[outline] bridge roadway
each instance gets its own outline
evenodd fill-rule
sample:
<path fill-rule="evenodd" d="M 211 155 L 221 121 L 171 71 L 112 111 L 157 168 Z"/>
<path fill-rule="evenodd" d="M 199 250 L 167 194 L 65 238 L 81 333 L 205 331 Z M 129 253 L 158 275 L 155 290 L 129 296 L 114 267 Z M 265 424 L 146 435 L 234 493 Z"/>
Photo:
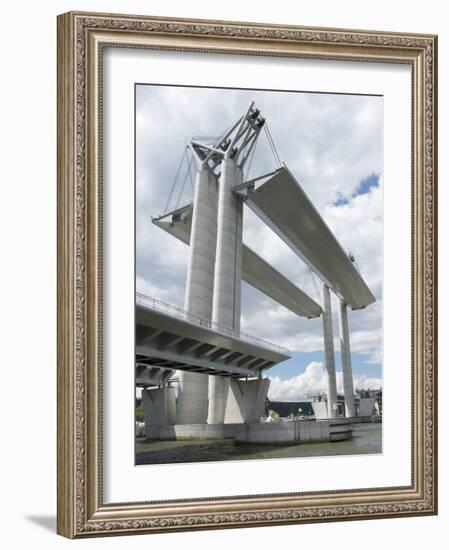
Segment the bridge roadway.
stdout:
<path fill-rule="evenodd" d="M 308 318 L 320 317 L 322 311 L 321 306 L 246 245 L 242 246 L 242 276 L 243 280 L 288 309 L 297 315 Z M 170 234 L 186 244 L 190 244 L 193 207 L 191 203 L 174 211 L 152 219 L 153 223 Z"/>
<path fill-rule="evenodd" d="M 234 187 L 234 192 L 241 197 L 250 208 L 311 268 L 344 303 L 349 305 L 354 309 L 361 309 L 376 301 L 374 296 L 351 260 L 288 168 L 285 166 L 277 170 Z"/>
<path fill-rule="evenodd" d="M 140 367 L 148 366 L 154 368 L 182 370 L 231 378 L 260 377 L 263 371 L 289 358 L 288 350 L 263 340 L 190 314 L 184 310 L 138 293 L 136 299 L 136 364 Z M 146 385 L 141 372 L 141 385 Z"/>

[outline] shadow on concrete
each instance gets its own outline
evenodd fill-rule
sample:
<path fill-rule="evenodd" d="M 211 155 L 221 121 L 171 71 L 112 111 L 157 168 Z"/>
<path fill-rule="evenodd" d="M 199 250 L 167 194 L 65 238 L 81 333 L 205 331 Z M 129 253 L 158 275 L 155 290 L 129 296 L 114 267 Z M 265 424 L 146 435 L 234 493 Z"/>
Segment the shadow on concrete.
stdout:
<path fill-rule="evenodd" d="M 56 531 L 56 516 L 50 515 L 43 516 L 37 515 L 30 515 L 25 517 L 25 519 L 35 524 L 48 531 L 55 533 Z"/>

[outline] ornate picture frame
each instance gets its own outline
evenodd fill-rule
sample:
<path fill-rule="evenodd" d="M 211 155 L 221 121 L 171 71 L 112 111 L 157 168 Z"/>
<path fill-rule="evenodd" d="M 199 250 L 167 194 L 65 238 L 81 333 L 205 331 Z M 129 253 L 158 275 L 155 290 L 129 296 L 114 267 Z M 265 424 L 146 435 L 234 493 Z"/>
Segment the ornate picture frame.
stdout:
<path fill-rule="evenodd" d="M 58 533 L 69 538 L 330 521 L 428 515 L 437 513 L 437 209 L 437 36 L 429 35 L 332 29 L 249 23 L 72 12 L 58 16 L 58 489 Z M 104 502 L 103 457 L 103 318 L 102 85 L 102 56 L 105 48 L 126 48 L 165 51 L 185 51 L 280 58 L 317 59 L 330 61 L 371 62 L 408 65 L 411 69 L 412 101 L 411 183 L 412 197 L 411 257 L 412 311 L 403 313 L 411 318 L 412 333 L 411 398 L 411 485 L 402 486 L 234 496 L 230 495 L 203 498 L 154 500 L 150 490 L 146 502 Z"/>

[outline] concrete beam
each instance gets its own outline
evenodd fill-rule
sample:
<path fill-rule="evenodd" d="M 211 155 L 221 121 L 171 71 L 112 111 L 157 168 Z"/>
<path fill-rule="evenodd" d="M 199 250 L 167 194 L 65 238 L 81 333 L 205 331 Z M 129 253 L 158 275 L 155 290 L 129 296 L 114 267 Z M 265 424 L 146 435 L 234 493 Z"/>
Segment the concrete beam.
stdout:
<path fill-rule="evenodd" d="M 136 343 L 141 344 L 148 342 L 155 339 L 160 336 L 163 332 L 163 330 L 160 330 L 143 326 L 141 325 L 137 325 L 136 330 Z"/>
<path fill-rule="evenodd" d="M 233 352 L 235 353 L 229 355 L 224 361 L 227 365 L 237 361 L 239 358 L 240 357 L 241 359 L 241 354 L 237 352 Z"/>
<path fill-rule="evenodd" d="M 246 365 L 254 360 L 256 358 L 252 355 L 245 355 L 244 357 L 237 362 L 238 366 L 242 367 L 242 366 Z"/>
<path fill-rule="evenodd" d="M 181 342 L 184 338 L 184 337 L 173 334 L 167 333 L 163 333 L 157 338 L 156 343 L 156 347 L 161 350 L 163 350 L 173 346 L 177 343 Z"/>
<path fill-rule="evenodd" d="M 160 360 L 160 365 L 169 368 L 171 364 L 184 364 L 194 368 L 197 367 L 210 371 L 222 371 L 232 375 L 238 375 L 242 377 L 255 375 L 253 370 L 244 367 L 240 367 L 234 364 L 226 364 L 220 361 L 214 361 L 207 357 L 201 357 L 181 355 L 177 354 L 174 350 L 164 350 L 152 349 L 147 347 L 136 346 L 136 354 L 148 358 L 155 366 Z M 212 378 L 218 378 L 217 376 L 211 375 Z"/>
<path fill-rule="evenodd" d="M 192 353 L 193 351 L 197 349 L 203 345 L 203 342 L 184 338 L 185 342 L 177 346 L 177 350 L 176 348 L 177 353 L 182 354 Z"/>
<path fill-rule="evenodd" d="M 229 350 L 228 350 L 224 348 L 219 348 L 211 354 L 211 359 L 214 361 L 222 358 L 229 355 Z"/>
<path fill-rule="evenodd" d="M 195 356 L 199 358 L 203 357 L 207 357 L 207 352 L 211 352 L 216 347 L 210 344 L 204 343 L 203 345 L 196 349 L 195 354 Z"/>

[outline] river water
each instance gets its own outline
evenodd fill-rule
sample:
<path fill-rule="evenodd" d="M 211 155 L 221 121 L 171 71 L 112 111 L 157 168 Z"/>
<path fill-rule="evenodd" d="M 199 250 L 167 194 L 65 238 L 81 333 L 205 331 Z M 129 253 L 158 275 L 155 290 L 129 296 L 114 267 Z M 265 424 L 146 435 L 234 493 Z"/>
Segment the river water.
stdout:
<path fill-rule="evenodd" d="M 262 444 L 240 443 L 230 439 L 226 439 L 202 441 L 147 441 L 143 438 L 136 439 L 136 464 L 155 464 L 216 461 L 223 460 L 238 460 L 284 458 L 325 456 L 342 455 L 377 454 L 382 452 L 382 424 L 362 424 L 354 425 L 352 440 L 336 442 L 324 442 L 283 445 L 279 444 Z"/>

